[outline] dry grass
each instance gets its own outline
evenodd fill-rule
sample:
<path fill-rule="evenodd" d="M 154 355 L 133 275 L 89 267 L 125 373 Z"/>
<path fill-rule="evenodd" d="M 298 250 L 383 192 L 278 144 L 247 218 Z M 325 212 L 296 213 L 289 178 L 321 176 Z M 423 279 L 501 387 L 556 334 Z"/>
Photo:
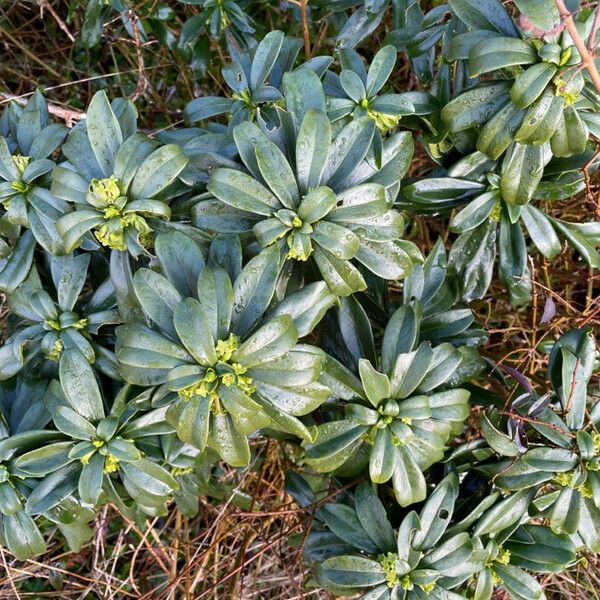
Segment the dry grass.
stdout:
<path fill-rule="evenodd" d="M 256 440 L 253 464 L 246 470 L 224 470 L 220 480 L 235 490 L 224 504 L 202 497 L 199 517 L 188 519 L 173 508 L 168 516 L 138 524 L 127 521 L 111 507 L 105 507 L 94 521 L 95 539 L 76 554 L 64 552 L 63 540 L 56 530 L 47 529 L 50 541 L 47 555 L 22 563 L 0 550 L 0 598 L 136 599 L 283 600 L 331 598 L 327 593 L 306 586 L 310 575 L 299 559 L 299 552 L 287 543 L 289 534 L 307 535 L 307 515 L 284 493 L 284 473 L 295 465 L 293 448 L 273 440 Z M 142 129 L 168 128 L 180 124 L 183 105 L 201 91 L 219 92 L 218 64 L 211 66 L 208 76 L 199 83 L 185 60 L 151 38 L 146 44 L 125 35 L 118 20 L 111 21 L 104 30 L 104 43 L 100 49 L 83 50 L 75 42 L 82 22 L 82 3 L 59 0 L 0 0 L 0 97 L 0 109 L 10 94 L 25 99 L 37 86 L 43 87 L 57 117 L 76 121 L 96 89 L 107 88 L 110 94 L 136 97 Z M 534 277 L 534 305 L 516 310 L 507 303 L 505 289 L 496 281 L 487 299 L 473 304 L 480 321 L 491 334 L 483 352 L 491 358 L 524 371 L 539 385 L 544 385 L 547 356 L 540 351 L 539 344 L 583 323 L 600 327 L 600 279 L 567 249 L 550 264 L 537 256 L 531 266 Z M 548 599 L 599 600 L 600 564 L 596 556 L 567 573 L 543 577 Z M 592 180 L 585 195 L 549 207 L 553 215 L 576 221 L 599 213 L 600 185 Z M 413 228 L 414 238 L 424 252 L 429 250 L 439 235 L 447 239 L 446 221 L 419 218 Z M 327 46 L 329 32 L 320 22 L 310 32 L 314 52 Z M 394 77 L 402 89 L 414 87 L 406 61 L 400 61 Z M 555 301 L 558 315 L 550 324 L 538 323 L 547 296 Z M 259 16 L 268 27 L 277 9 L 275 3 L 261 3 Z M 413 171 L 423 173 L 432 167 L 422 151 L 414 158 Z M 173 26 L 181 26 L 184 12 L 197 10 L 172 1 L 167 3 L 179 14 Z M 133 2 L 133 10 L 141 15 L 150 13 L 156 3 L 152 1 Z M 371 44 L 376 49 L 383 36 Z"/>

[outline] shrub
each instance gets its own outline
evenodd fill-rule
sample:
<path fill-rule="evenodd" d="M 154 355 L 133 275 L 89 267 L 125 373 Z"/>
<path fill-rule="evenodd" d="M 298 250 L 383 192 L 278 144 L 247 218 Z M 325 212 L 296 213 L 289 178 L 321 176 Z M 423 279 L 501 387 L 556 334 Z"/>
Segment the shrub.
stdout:
<path fill-rule="evenodd" d="M 94 534 L 89 524 L 101 508 L 112 504 L 134 524 L 168 515 L 173 503 L 187 517 L 199 513 L 198 496 L 235 493 L 211 474 L 222 466 L 243 470 L 253 463 L 256 439 L 278 440 L 287 460 L 287 490 L 308 516 L 304 537 L 291 536 L 319 586 L 338 596 L 360 594 L 361 600 L 490 599 L 498 585 L 514 600 L 537 600 L 545 596 L 538 574 L 562 573 L 600 550 L 600 404 L 593 390 L 599 360 L 591 326 L 598 312 L 588 284 L 585 317 L 555 322 L 542 346 L 537 336 L 540 285 L 535 260 L 542 261 L 547 300 L 541 323 L 552 322 L 560 293 L 550 282 L 550 260 L 584 260 L 591 273 L 600 267 L 600 222 L 561 216 L 556 206 L 589 189 L 598 165 L 600 78 L 593 62 L 600 12 L 584 7 L 572 17 L 554 10 L 554 2 L 453 0 L 424 12 L 425 3 L 388 1 L 296 3 L 265 32 L 260 17 L 270 3 L 191 1 L 137 15 L 125 2 L 87 2 L 77 49 L 98 53 L 102 29 L 116 15 L 141 57 L 141 44 L 154 35 L 176 60 L 186 60 L 204 88 L 182 110 L 184 126 L 152 132 L 139 125 L 135 102 L 98 90 L 75 127 L 52 123 L 47 100 L 36 90 L 24 107 L 9 102 L 0 119 L 0 285 L 8 307 L 0 353 L 0 544 L 21 561 L 45 552 L 47 524 L 56 524 L 71 550 L 79 550 Z M 500 297 L 516 320 L 532 305 L 533 325 L 513 338 L 531 356 L 547 351 L 547 375 L 533 361 L 528 372 L 490 351 L 498 331 L 486 331 L 482 305 Z M 313 57 L 309 29 L 318 19 L 333 35 Z M 231 59 L 218 70 L 218 86 L 205 85 L 211 56 Z M 354 49 L 378 29 L 373 52 Z M 399 86 L 398 67 L 411 70 L 411 86 Z M 183 14 L 177 42 L 168 26 Z"/>

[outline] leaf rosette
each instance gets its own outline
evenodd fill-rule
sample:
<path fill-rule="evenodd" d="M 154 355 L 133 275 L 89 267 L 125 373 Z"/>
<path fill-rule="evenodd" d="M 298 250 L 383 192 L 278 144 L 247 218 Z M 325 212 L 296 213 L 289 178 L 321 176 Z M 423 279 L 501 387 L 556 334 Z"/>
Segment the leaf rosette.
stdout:
<path fill-rule="evenodd" d="M 312 433 L 299 418 L 317 408 L 329 395 L 329 389 L 317 381 L 323 360 L 323 352 L 312 346 L 297 343 L 299 336 L 308 334 L 336 299 L 322 282 L 315 283 L 287 297 L 264 316 L 271 305 L 279 272 L 280 254 L 274 247 L 251 259 L 240 272 L 241 254 L 237 266 L 227 271 L 217 261 L 205 266 L 200 248 L 180 233 L 157 237 L 157 250 L 165 276 L 147 269 L 137 270 L 133 281 L 136 297 L 153 326 L 131 323 L 117 329 L 117 353 L 122 375 L 128 382 L 144 386 L 160 386 L 177 399 L 169 407 L 167 418 L 175 427 L 180 438 L 203 451 L 208 445 L 230 464 L 237 466 L 249 463 L 250 453 L 247 435 L 265 427 L 282 431 L 312 440 Z M 235 251 L 225 242 L 221 256 L 230 259 Z M 182 256 L 174 250 L 173 242 L 189 250 Z"/>
<path fill-rule="evenodd" d="M 132 104 L 123 100 L 110 103 L 102 90 L 94 96 L 88 108 L 86 122 L 73 129 L 62 149 L 69 162 L 55 168 L 52 177 L 52 191 L 55 196 L 71 204 L 72 210 L 57 221 L 56 227 L 63 240 L 66 252 L 70 252 L 83 243 L 86 248 L 95 248 L 100 244 L 114 250 L 127 251 L 136 256 L 146 252 L 143 244 L 150 245 L 149 236 L 155 228 L 160 226 L 160 220 L 168 220 L 171 215 L 168 196 L 162 194 L 177 178 L 186 165 L 188 160 L 180 147 L 173 144 L 160 146 L 158 142 L 136 132 L 136 112 Z"/>
<path fill-rule="evenodd" d="M 452 535 L 445 533 L 452 518 L 458 491 L 458 480 L 454 473 L 444 478 L 429 495 L 420 512 L 411 511 L 403 518 L 396 534 L 388 520 L 384 506 L 367 483 L 359 485 L 350 504 L 326 504 L 317 512 L 317 518 L 324 524 L 311 532 L 306 543 L 305 558 L 315 564 L 316 577 L 320 585 L 340 596 L 362 593 L 360 600 L 421 600 L 428 598 L 451 600 L 463 600 L 468 597 L 459 591 L 452 591 L 483 567 L 480 555 L 474 551 L 475 540 L 468 534 L 463 532 Z"/>
<path fill-rule="evenodd" d="M 391 207 L 412 153 L 413 145 L 409 133 L 401 132 L 387 140 L 378 169 L 373 166 L 378 162 L 373 153 L 374 121 L 366 116 L 352 121 L 333 137 L 331 124 L 326 114 L 325 98 L 318 77 L 306 68 L 284 76 L 288 112 L 280 111 L 281 126 L 278 132 L 285 137 L 278 143 L 273 134 L 247 122 L 237 126 L 232 134 L 245 169 L 219 168 L 211 173 L 208 183 L 211 198 L 200 197 L 193 209 L 193 221 L 199 228 L 224 233 L 252 234 L 262 248 L 278 245 L 287 259 L 301 263 L 310 261 L 335 294 L 344 296 L 366 288 L 365 279 L 353 260 L 381 278 L 396 280 L 405 277 L 421 258 L 418 249 L 410 242 L 401 239 L 404 229 L 402 214 Z M 306 98 L 307 105 L 299 97 L 300 93 Z"/>
<path fill-rule="evenodd" d="M 0 289 L 11 292 L 24 279 L 32 262 L 33 252 L 36 242 L 46 251 L 53 254 L 64 254 L 62 241 L 55 227 L 56 220 L 70 210 L 68 204 L 50 192 L 50 173 L 56 164 L 49 158 L 60 146 L 68 131 L 64 125 L 50 124 L 46 101 L 40 92 L 36 91 L 23 109 L 15 106 L 5 111 L 3 117 L 7 127 L 0 127 L 0 202 L 4 208 L 4 213 L 0 219 L 0 258 L 5 264 L 0 267 Z M 23 228 L 29 229 L 31 233 L 23 232 Z"/>
<path fill-rule="evenodd" d="M 14 315 L 20 317 L 14 327 L 15 331 L 8 337 L 0 350 L 0 379 L 10 378 L 26 366 L 32 370 L 53 368 L 60 359 L 63 350 L 72 348 L 82 354 L 89 363 L 93 363 L 98 370 L 118 379 L 116 360 L 109 344 L 101 336 L 99 331 L 101 327 L 122 322 L 117 310 L 113 285 L 109 279 L 102 281 L 92 293 L 84 288 L 88 281 L 89 253 L 74 256 L 49 258 L 53 286 L 44 286 L 37 271 L 33 269 L 27 278 L 10 297 L 9 305 Z"/>
<path fill-rule="evenodd" d="M 370 479 L 376 483 L 392 482 L 397 500 L 403 506 L 424 500 L 426 493 L 425 469 L 443 458 L 447 443 L 469 414 L 469 391 L 455 386 L 481 367 L 476 355 L 464 348 L 460 349 L 446 342 L 433 347 L 430 342 L 419 342 L 414 336 L 416 321 L 409 305 L 395 311 L 384 333 L 380 359 L 376 361 L 373 341 L 369 334 L 348 336 L 366 357 L 357 359 L 359 378 L 331 356 L 327 357 L 322 379 L 331 389 L 333 394 L 344 400 L 342 418 L 327 421 L 319 426 L 316 441 L 305 443 L 307 463 L 317 470 L 324 472 L 336 471 L 348 475 L 358 473 L 367 459 Z M 356 300 L 343 301 L 348 311 L 362 311 Z M 358 331 L 365 331 L 370 326 L 365 321 Z"/>

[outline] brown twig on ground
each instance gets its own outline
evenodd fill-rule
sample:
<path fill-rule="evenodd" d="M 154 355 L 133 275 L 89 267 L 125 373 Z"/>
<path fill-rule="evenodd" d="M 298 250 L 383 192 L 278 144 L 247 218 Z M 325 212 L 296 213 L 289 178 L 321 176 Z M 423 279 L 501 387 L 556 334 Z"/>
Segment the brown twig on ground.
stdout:
<path fill-rule="evenodd" d="M 86 118 L 86 113 L 81 111 L 74 110 L 62 107 L 52 104 L 48 104 L 48 112 L 52 115 L 64 121 L 67 127 L 71 128 L 75 121 L 79 121 Z M 0 98 L 10 101 L 13 101 L 23 106 L 27 104 L 27 99 L 23 97 L 0 92 Z"/>

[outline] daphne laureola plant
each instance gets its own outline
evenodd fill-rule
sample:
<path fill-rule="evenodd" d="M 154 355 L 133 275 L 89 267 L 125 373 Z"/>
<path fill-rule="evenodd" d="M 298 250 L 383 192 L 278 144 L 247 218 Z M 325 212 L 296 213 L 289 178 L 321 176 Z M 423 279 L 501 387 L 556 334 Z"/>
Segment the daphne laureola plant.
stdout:
<path fill-rule="evenodd" d="M 545 596 L 536 574 L 560 572 L 600 549 L 600 404 L 591 387 L 598 360 L 593 334 L 586 326 L 566 332 L 551 345 L 546 390 L 513 369 L 519 392 L 501 398 L 482 383 L 498 370 L 477 348 L 487 339 L 468 303 L 487 296 L 495 271 L 514 307 L 532 302 L 531 256 L 552 260 L 568 248 L 597 270 L 600 222 L 567 222 L 553 216 L 549 205 L 579 193 L 599 164 L 592 139 L 600 134 L 599 94 L 567 29 L 550 27 L 541 3 L 519 0 L 520 21 L 496 0 L 452 0 L 425 14 L 417 2 L 393 2 L 394 27 L 368 65 L 355 47 L 380 25 L 388 3 L 365 1 L 340 25 L 333 55 L 298 60 L 303 42 L 274 30 L 257 42 L 252 19 L 234 2 L 206 3 L 187 26 L 179 49 L 190 52 L 205 29 L 217 40 L 224 30 L 245 43 L 230 45 L 231 62 L 222 67 L 225 95 L 197 97 L 184 110 L 186 126 L 153 134 L 138 132 L 135 103 L 96 92 L 84 119 L 71 129 L 51 122 L 43 94 L 35 92 L 24 108 L 9 103 L 0 119 L 0 284 L 9 309 L 0 356 L 0 543 L 20 560 L 44 552 L 47 524 L 56 524 L 75 550 L 93 535 L 89 523 L 100 506 L 111 503 L 141 526 L 147 516 L 165 516 L 172 501 L 188 516 L 198 511 L 197 497 L 206 487 L 206 466 L 220 460 L 240 470 L 251 464 L 254 439 L 270 436 L 291 445 L 305 476 L 289 471 L 286 490 L 311 514 L 311 528 L 302 551 L 318 585 L 339 596 L 358 594 L 364 600 L 489 599 L 498 585 L 516 600 L 537 600 Z M 450 233 L 426 253 L 407 237 L 420 214 L 447 224 Z M 398 52 L 408 55 L 419 91 L 393 91 Z M 416 140 L 437 164 L 428 175 L 407 179 Z M 323 502 L 323 483 L 360 481 L 331 501 Z M 87 46 L 93 45 L 93 21 L 107 15 L 90 1 Z M 594 15 L 587 8 L 577 13 L 577 28 L 590 34 Z M 480 434 L 463 437 L 468 421 Z"/>

